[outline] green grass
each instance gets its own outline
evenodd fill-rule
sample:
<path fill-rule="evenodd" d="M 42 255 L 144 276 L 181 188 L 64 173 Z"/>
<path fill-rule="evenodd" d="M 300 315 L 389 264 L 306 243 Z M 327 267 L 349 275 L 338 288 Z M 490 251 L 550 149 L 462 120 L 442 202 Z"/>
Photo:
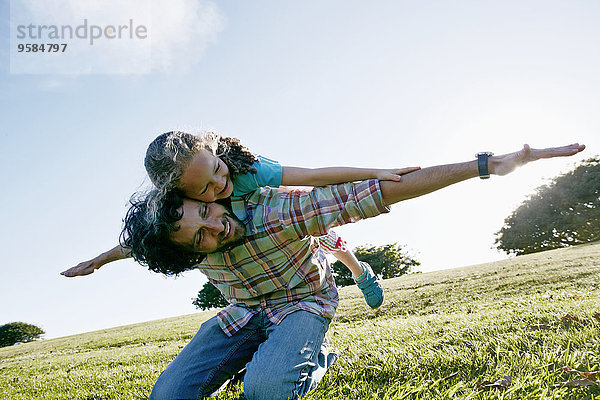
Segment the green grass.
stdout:
<path fill-rule="evenodd" d="M 592 316 L 600 311 L 600 244 L 591 244 L 458 269 L 411 275 L 383 281 L 387 300 L 377 311 L 370 310 L 355 287 L 342 288 L 338 313 L 328 333 L 328 339 L 340 356 L 317 390 L 309 394 L 306 399 L 600 399 L 600 385 L 583 388 L 553 388 L 555 384 L 579 378 L 562 370 L 566 365 L 582 371 L 600 371 L 600 321 Z M 156 378 L 195 333 L 201 322 L 213 316 L 214 311 L 20 345 L 0 349 L 0 399 L 143 399 L 147 397 Z M 484 381 L 496 381 L 507 375 L 512 377 L 511 387 L 501 390 L 480 391 L 477 386 Z M 220 394 L 217 399 L 239 400 L 243 398 L 239 384 Z M 567 313 L 579 319 L 570 322 L 561 320 Z"/>

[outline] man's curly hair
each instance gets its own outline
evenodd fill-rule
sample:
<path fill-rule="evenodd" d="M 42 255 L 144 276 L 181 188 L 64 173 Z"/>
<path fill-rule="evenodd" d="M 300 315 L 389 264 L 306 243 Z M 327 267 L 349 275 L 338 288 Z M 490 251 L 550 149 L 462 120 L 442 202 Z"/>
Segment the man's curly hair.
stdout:
<path fill-rule="evenodd" d="M 231 179 L 239 174 L 256 173 L 256 169 L 252 166 L 258 159 L 236 138 L 223 137 L 213 132 L 206 132 L 198 136 L 180 131 L 172 131 L 160 135 L 150 144 L 147 150 L 144 163 L 148 174 L 155 186 L 164 192 L 177 188 L 180 179 L 185 169 L 195 154 L 201 150 L 206 149 L 222 160 L 228 167 Z"/>
<path fill-rule="evenodd" d="M 187 270 L 194 269 L 195 265 L 205 257 L 169 240 L 170 233 L 176 231 L 174 224 L 182 218 L 182 213 L 179 209 L 183 203 L 183 198 L 175 191 L 163 192 L 155 189 L 145 194 L 135 194 L 130 200 L 130 207 L 124 220 L 124 227 L 120 235 L 120 244 L 131 251 L 132 257 L 141 264 L 148 267 L 152 271 L 170 276 L 177 275 Z"/>

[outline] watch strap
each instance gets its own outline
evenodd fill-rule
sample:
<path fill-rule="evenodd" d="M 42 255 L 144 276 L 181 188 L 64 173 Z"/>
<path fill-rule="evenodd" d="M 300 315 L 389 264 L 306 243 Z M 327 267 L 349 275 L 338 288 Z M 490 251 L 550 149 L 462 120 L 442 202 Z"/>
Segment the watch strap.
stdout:
<path fill-rule="evenodd" d="M 489 170 L 488 167 L 489 157 L 493 155 L 493 153 L 487 152 L 481 152 L 476 155 L 478 162 L 478 169 L 479 177 L 482 179 L 486 179 L 490 178 Z"/>

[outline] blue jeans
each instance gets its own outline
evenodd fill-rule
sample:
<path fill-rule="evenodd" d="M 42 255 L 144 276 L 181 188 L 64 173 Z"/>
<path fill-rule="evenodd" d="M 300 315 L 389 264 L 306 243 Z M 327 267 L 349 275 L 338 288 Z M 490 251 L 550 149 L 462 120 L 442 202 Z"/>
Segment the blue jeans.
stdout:
<path fill-rule="evenodd" d="M 289 315 L 278 325 L 273 324 L 263 311 L 256 315 L 241 329 L 231 337 L 226 336 L 220 328 L 215 317 L 203 323 L 198 332 L 160 376 L 155 384 L 149 400 L 175 400 L 204 398 L 214 392 L 245 367 L 246 371 L 244 379 L 244 396 L 249 400 L 294 399 L 316 387 L 330 365 L 337 359 L 337 354 L 329 353 L 323 342 L 330 320 L 312 313 L 300 310 Z"/>

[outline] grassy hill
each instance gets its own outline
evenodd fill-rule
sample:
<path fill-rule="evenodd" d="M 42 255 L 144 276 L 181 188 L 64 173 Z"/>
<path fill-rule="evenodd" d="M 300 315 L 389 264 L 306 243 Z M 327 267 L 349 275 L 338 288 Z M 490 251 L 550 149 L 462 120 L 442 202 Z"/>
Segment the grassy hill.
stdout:
<path fill-rule="evenodd" d="M 340 360 L 328 373 L 319 388 L 305 398 L 314 399 L 600 399 L 600 385 L 570 388 L 559 385 L 581 378 L 576 372 L 564 372 L 565 365 L 580 371 L 600 371 L 600 244 L 590 244 L 457 269 L 412 275 L 383 281 L 386 297 L 384 305 L 376 311 L 370 310 L 355 287 L 342 288 L 338 313 L 328 333 L 329 341 L 340 355 Z M 20 345 L 0 349 L 0 399 L 142 399 L 147 397 L 156 378 L 196 332 L 201 322 L 211 317 L 215 312 L 204 312 L 191 315 Z M 506 375 L 511 378 L 507 388 L 483 390 L 481 384 L 502 380 Z M 238 384 L 219 395 L 218 399 L 244 399 Z"/>

